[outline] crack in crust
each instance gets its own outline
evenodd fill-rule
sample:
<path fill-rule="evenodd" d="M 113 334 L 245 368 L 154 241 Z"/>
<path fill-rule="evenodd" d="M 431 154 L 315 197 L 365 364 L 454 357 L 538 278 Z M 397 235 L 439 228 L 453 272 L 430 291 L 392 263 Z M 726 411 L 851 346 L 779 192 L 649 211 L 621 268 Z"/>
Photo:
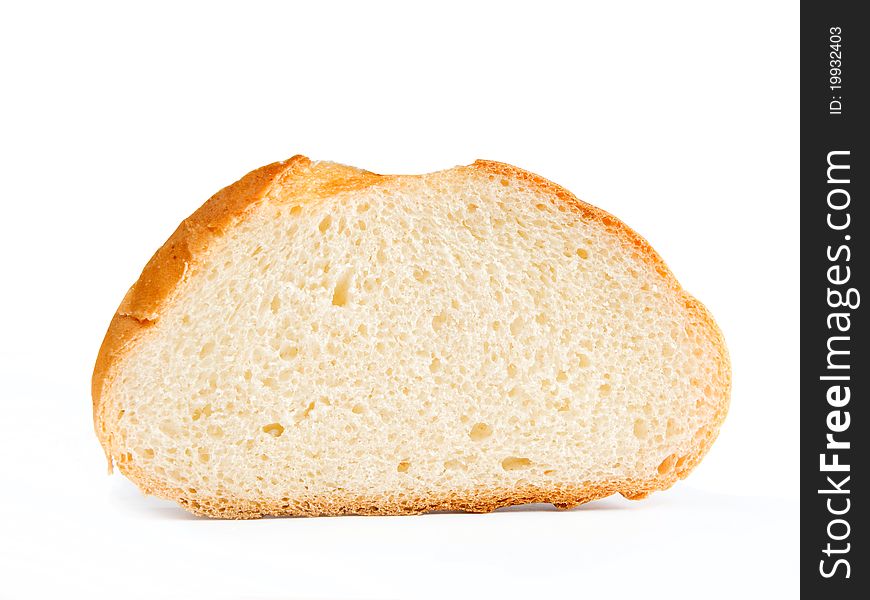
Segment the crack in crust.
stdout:
<path fill-rule="evenodd" d="M 233 519 L 247 519 L 268 516 L 307 516 L 357 514 L 400 515 L 442 510 L 451 511 L 488 512 L 504 506 L 531 503 L 551 503 L 562 510 L 618 493 L 631 500 L 643 499 L 654 491 L 667 489 L 697 466 L 716 438 L 730 403 L 731 376 L 730 362 L 722 334 L 706 307 L 683 290 L 660 256 L 646 240 L 608 212 L 584 202 L 550 180 L 504 163 L 480 160 L 466 167 L 455 167 L 525 184 L 548 196 L 560 210 L 575 210 L 586 220 L 596 222 L 622 240 L 634 257 L 649 263 L 661 277 L 662 283 L 681 297 L 695 327 L 717 351 L 714 398 L 716 403 L 713 419 L 695 434 L 694 448 L 683 456 L 671 455 L 664 460 L 655 477 L 545 486 L 520 486 L 508 489 L 470 489 L 441 495 L 399 496 L 362 496 L 340 493 L 272 500 L 260 498 L 210 497 L 172 486 L 149 475 L 116 445 L 109 421 L 109 409 L 102 396 L 105 384 L 113 379 L 117 365 L 159 320 L 161 310 L 171 302 L 210 242 L 240 220 L 266 197 L 289 198 L 304 202 L 320 200 L 342 192 L 414 178 L 421 175 L 381 175 L 335 163 L 315 162 L 299 154 L 287 160 L 261 167 L 216 194 L 183 222 L 147 264 L 138 280 L 126 294 L 112 320 L 98 354 L 92 380 L 94 429 L 107 457 L 109 473 L 114 464 L 145 493 L 172 500 L 197 515 Z"/>

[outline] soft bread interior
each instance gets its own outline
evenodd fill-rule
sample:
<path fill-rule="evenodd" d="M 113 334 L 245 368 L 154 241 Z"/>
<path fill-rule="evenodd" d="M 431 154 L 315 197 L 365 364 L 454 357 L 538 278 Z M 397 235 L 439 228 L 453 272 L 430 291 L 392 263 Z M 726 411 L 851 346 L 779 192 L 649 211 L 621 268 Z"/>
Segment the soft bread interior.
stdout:
<path fill-rule="evenodd" d="M 655 263 L 612 229 L 585 217 L 566 202 L 518 180 L 461 168 L 419 177 L 396 178 L 315 201 L 303 201 L 278 187 L 240 222 L 208 245 L 146 335 L 114 368 L 103 391 L 113 457 L 136 465 L 141 476 L 164 487 L 219 500 L 281 501 L 338 496 L 397 499 L 534 486 L 544 488 L 655 478 L 693 453 L 721 410 L 724 350 L 690 300 Z"/>

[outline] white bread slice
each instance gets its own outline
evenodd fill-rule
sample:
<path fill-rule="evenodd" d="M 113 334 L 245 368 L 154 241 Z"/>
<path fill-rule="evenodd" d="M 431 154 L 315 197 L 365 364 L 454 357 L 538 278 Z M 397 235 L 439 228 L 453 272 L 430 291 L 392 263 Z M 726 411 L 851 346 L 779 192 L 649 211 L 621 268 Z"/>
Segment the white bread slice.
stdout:
<path fill-rule="evenodd" d="M 488 511 L 506 505 L 545 501 L 565 508 L 616 493 L 639 499 L 686 476 L 710 447 L 726 414 L 730 392 L 730 365 L 721 333 L 704 307 L 685 292 L 649 244 L 614 217 L 540 177 L 508 165 L 485 161 L 421 176 L 386 176 L 300 156 L 256 170 L 217 194 L 186 220 L 157 252 L 119 306 L 100 351 L 93 378 L 94 426 L 108 458 L 146 493 L 172 499 L 199 515 L 248 519 L 265 515 L 396 514 L 440 510 Z"/>

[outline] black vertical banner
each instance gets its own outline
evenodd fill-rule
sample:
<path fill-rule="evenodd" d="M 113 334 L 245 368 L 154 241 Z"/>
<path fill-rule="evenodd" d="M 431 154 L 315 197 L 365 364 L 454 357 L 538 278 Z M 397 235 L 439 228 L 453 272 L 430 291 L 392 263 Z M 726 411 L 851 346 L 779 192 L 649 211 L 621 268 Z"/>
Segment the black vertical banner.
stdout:
<path fill-rule="evenodd" d="M 870 74 L 867 48 L 870 37 L 870 20 L 858 14 L 867 8 L 863 2 L 802 2 L 800 51 L 801 99 L 801 254 L 801 588 L 811 597 L 844 599 L 870 597 L 870 565 L 867 552 L 870 536 L 866 530 L 870 477 L 866 467 L 870 433 L 868 404 L 870 400 L 869 318 L 870 292 L 866 286 L 870 262 L 867 255 L 870 220 L 868 141 L 865 113 L 870 109 L 865 83 Z"/>

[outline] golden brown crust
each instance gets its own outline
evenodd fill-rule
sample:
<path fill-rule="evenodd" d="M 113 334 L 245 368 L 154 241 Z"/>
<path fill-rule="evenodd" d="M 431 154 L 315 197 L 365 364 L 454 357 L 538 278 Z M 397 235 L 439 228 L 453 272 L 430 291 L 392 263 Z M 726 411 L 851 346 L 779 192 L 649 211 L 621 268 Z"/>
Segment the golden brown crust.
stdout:
<path fill-rule="evenodd" d="M 525 485 L 514 488 L 482 488 L 443 493 L 397 497 L 385 495 L 366 496 L 337 492 L 306 497 L 287 497 L 279 499 L 250 499 L 227 496 L 219 498 L 196 494 L 195 490 L 173 487 L 151 477 L 131 461 L 123 459 L 118 464 L 119 470 L 139 487 L 146 494 L 174 501 L 196 515 L 228 519 L 254 519 L 266 516 L 331 516 L 355 514 L 360 515 L 408 515 L 437 511 L 490 512 L 502 507 L 525 504 L 548 503 L 559 509 L 571 509 L 585 503 L 618 493 L 632 501 L 647 497 L 651 492 L 669 488 L 679 479 L 685 478 L 701 458 L 716 436 L 704 434 L 703 438 L 704 448 L 682 458 L 668 457 L 669 469 L 650 480 L 634 480 L 628 479 L 582 484 L 567 484 L 553 483 L 550 487 Z"/>
<path fill-rule="evenodd" d="M 713 404 L 714 419 L 695 434 L 693 449 L 681 456 L 671 455 L 662 462 L 655 477 L 643 480 L 619 480 L 571 485 L 554 484 L 550 487 L 525 486 L 512 489 L 477 489 L 445 495 L 395 498 L 336 495 L 280 499 L 209 498 L 181 488 L 173 488 L 152 477 L 134 463 L 130 454 L 113 455 L 112 432 L 107 428 L 102 390 L 118 363 L 158 319 L 162 310 L 190 273 L 202 251 L 263 198 L 274 194 L 277 199 L 321 199 L 346 191 L 415 176 L 380 175 L 332 163 L 314 163 L 302 155 L 257 169 L 213 196 L 181 224 L 147 264 L 138 281 L 129 290 L 111 322 L 98 355 L 92 381 L 92 392 L 95 430 L 111 466 L 114 459 L 120 471 L 145 493 L 176 501 L 195 514 L 214 517 L 243 519 L 267 516 L 361 514 L 411 514 L 441 510 L 487 512 L 503 506 L 544 502 L 564 509 L 617 493 L 629 499 L 642 499 L 654 491 L 666 489 L 685 476 L 699 463 L 714 441 L 729 407 L 731 379 L 730 364 L 723 336 L 706 308 L 683 290 L 658 253 L 643 238 L 611 214 L 582 201 L 563 188 L 539 176 L 504 163 L 479 160 L 464 169 L 526 185 L 550 197 L 560 210 L 575 210 L 587 221 L 595 221 L 624 241 L 627 249 L 661 275 L 662 283 L 682 297 L 697 334 L 704 337 L 718 352 L 715 383 L 705 394 L 705 401 Z"/>

